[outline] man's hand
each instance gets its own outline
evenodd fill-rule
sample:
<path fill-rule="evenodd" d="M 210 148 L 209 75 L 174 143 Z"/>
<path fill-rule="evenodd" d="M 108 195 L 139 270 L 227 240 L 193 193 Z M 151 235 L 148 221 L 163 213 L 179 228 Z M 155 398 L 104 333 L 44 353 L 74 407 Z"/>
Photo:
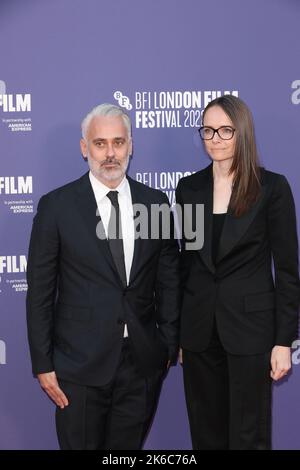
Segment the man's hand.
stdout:
<path fill-rule="evenodd" d="M 59 407 L 62 409 L 69 404 L 68 400 L 63 391 L 59 387 L 55 372 L 42 373 L 37 375 L 39 381 L 42 388 L 55 403 Z"/>
<path fill-rule="evenodd" d="M 280 379 L 287 374 L 291 367 L 291 354 L 290 347 L 280 346 L 274 346 L 272 350 L 271 357 L 271 367 L 272 369 L 270 374 L 272 379 L 276 381 Z"/>

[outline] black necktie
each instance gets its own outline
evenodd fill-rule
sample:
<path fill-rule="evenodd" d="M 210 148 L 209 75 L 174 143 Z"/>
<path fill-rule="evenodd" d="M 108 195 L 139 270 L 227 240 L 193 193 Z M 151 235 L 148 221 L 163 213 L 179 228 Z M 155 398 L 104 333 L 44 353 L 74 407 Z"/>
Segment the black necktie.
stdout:
<path fill-rule="evenodd" d="M 123 244 L 122 229 L 120 215 L 120 210 L 118 200 L 118 191 L 111 191 L 106 195 L 110 200 L 112 205 L 110 217 L 108 227 L 108 241 L 111 253 L 116 267 L 124 286 L 128 285 L 127 284 Z"/>

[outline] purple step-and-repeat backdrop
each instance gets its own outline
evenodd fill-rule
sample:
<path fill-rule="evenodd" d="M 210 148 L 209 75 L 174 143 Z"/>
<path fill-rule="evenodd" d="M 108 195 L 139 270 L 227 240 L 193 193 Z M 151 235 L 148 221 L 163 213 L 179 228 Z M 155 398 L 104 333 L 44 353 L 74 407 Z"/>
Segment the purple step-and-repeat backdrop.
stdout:
<path fill-rule="evenodd" d="M 202 110 L 211 99 L 225 93 L 235 93 L 247 102 L 254 114 L 259 149 L 263 165 L 269 169 L 286 175 L 292 187 L 300 220 L 299 158 L 300 78 L 299 66 L 300 48 L 299 38 L 300 4 L 299 0 L 212 0 L 208 2 L 203 0 L 48 0 L 0 0 L 0 43 L 1 57 L 0 82 L 0 280 L 0 449 L 57 449 L 57 442 L 54 424 L 54 406 L 47 398 L 32 375 L 26 336 L 25 309 L 27 252 L 32 220 L 40 196 L 54 188 L 79 177 L 88 169 L 79 151 L 80 121 L 90 108 L 102 102 L 118 103 L 128 110 L 133 122 L 134 154 L 130 168 L 130 175 L 140 181 L 165 191 L 173 204 L 175 188 L 179 178 L 204 167 L 208 162 L 197 134 Z M 184 398 L 181 367 L 171 369 L 165 382 L 156 416 L 146 444 L 146 449 L 190 449 L 191 445 Z M 293 343 L 293 373 L 279 385 L 274 386 L 273 442 L 276 449 L 300 449 L 299 423 L 300 355 L 300 340 Z"/>

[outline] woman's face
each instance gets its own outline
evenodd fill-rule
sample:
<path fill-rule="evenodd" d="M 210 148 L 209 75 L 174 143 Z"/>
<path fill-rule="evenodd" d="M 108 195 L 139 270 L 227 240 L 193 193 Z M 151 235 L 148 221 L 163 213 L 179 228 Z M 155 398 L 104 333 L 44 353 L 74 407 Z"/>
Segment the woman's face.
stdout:
<path fill-rule="evenodd" d="M 218 161 L 232 160 L 234 152 L 236 140 L 236 132 L 234 132 L 232 138 L 228 140 L 223 140 L 215 131 L 213 138 L 210 140 L 204 140 L 205 149 L 213 161 Z M 208 127 L 215 129 L 225 126 L 224 129 L 219 131 L 225 137 L 231 136 L 230 128 L 234 129 L 234 125 L 228 116 L 221 107 L 216 105 L 210 108 L 206 111 L 203 123 L 203 126 Z M 212 131 L 207 130 L 208 133 Z"/>

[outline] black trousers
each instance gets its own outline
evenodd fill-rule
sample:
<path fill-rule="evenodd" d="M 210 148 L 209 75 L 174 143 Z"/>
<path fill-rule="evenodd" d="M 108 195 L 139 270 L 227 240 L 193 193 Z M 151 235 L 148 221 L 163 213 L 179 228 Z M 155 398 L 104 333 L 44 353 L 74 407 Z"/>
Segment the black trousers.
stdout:
<path fill-rule="evenodd" d="M 129 340 L 125 338 L 122 350 L 119 365 L 114 378 L 110 383 L 103 387 L 96 387 L 84 386 L 58 379 L 60 386 L 69 400 L 69 405 L 63 409 L 56 408 L 56 425 L 59 444 L 62 450 L 97 450 L 101 449 L 118 450 L 132 450 L 141 449 L 155 411 L 164 373 L 161 371 L 149 378 L 141 377 L 136 369 L 134 360 L 131 353 Z"/>
<path fill-rule="evenodd" d="M 219 337 L 215 323 L 211 340 L 208 349 L 202 352 L 183 351 L 183 366 L 185 393 L 192 439 L 193 449 L 213 450 L 230 449 L 240 450 L 253 449 L 271 449 L 271 400 L 270 353 L 246 356 L 231 355 L 224 350 Z"/>

